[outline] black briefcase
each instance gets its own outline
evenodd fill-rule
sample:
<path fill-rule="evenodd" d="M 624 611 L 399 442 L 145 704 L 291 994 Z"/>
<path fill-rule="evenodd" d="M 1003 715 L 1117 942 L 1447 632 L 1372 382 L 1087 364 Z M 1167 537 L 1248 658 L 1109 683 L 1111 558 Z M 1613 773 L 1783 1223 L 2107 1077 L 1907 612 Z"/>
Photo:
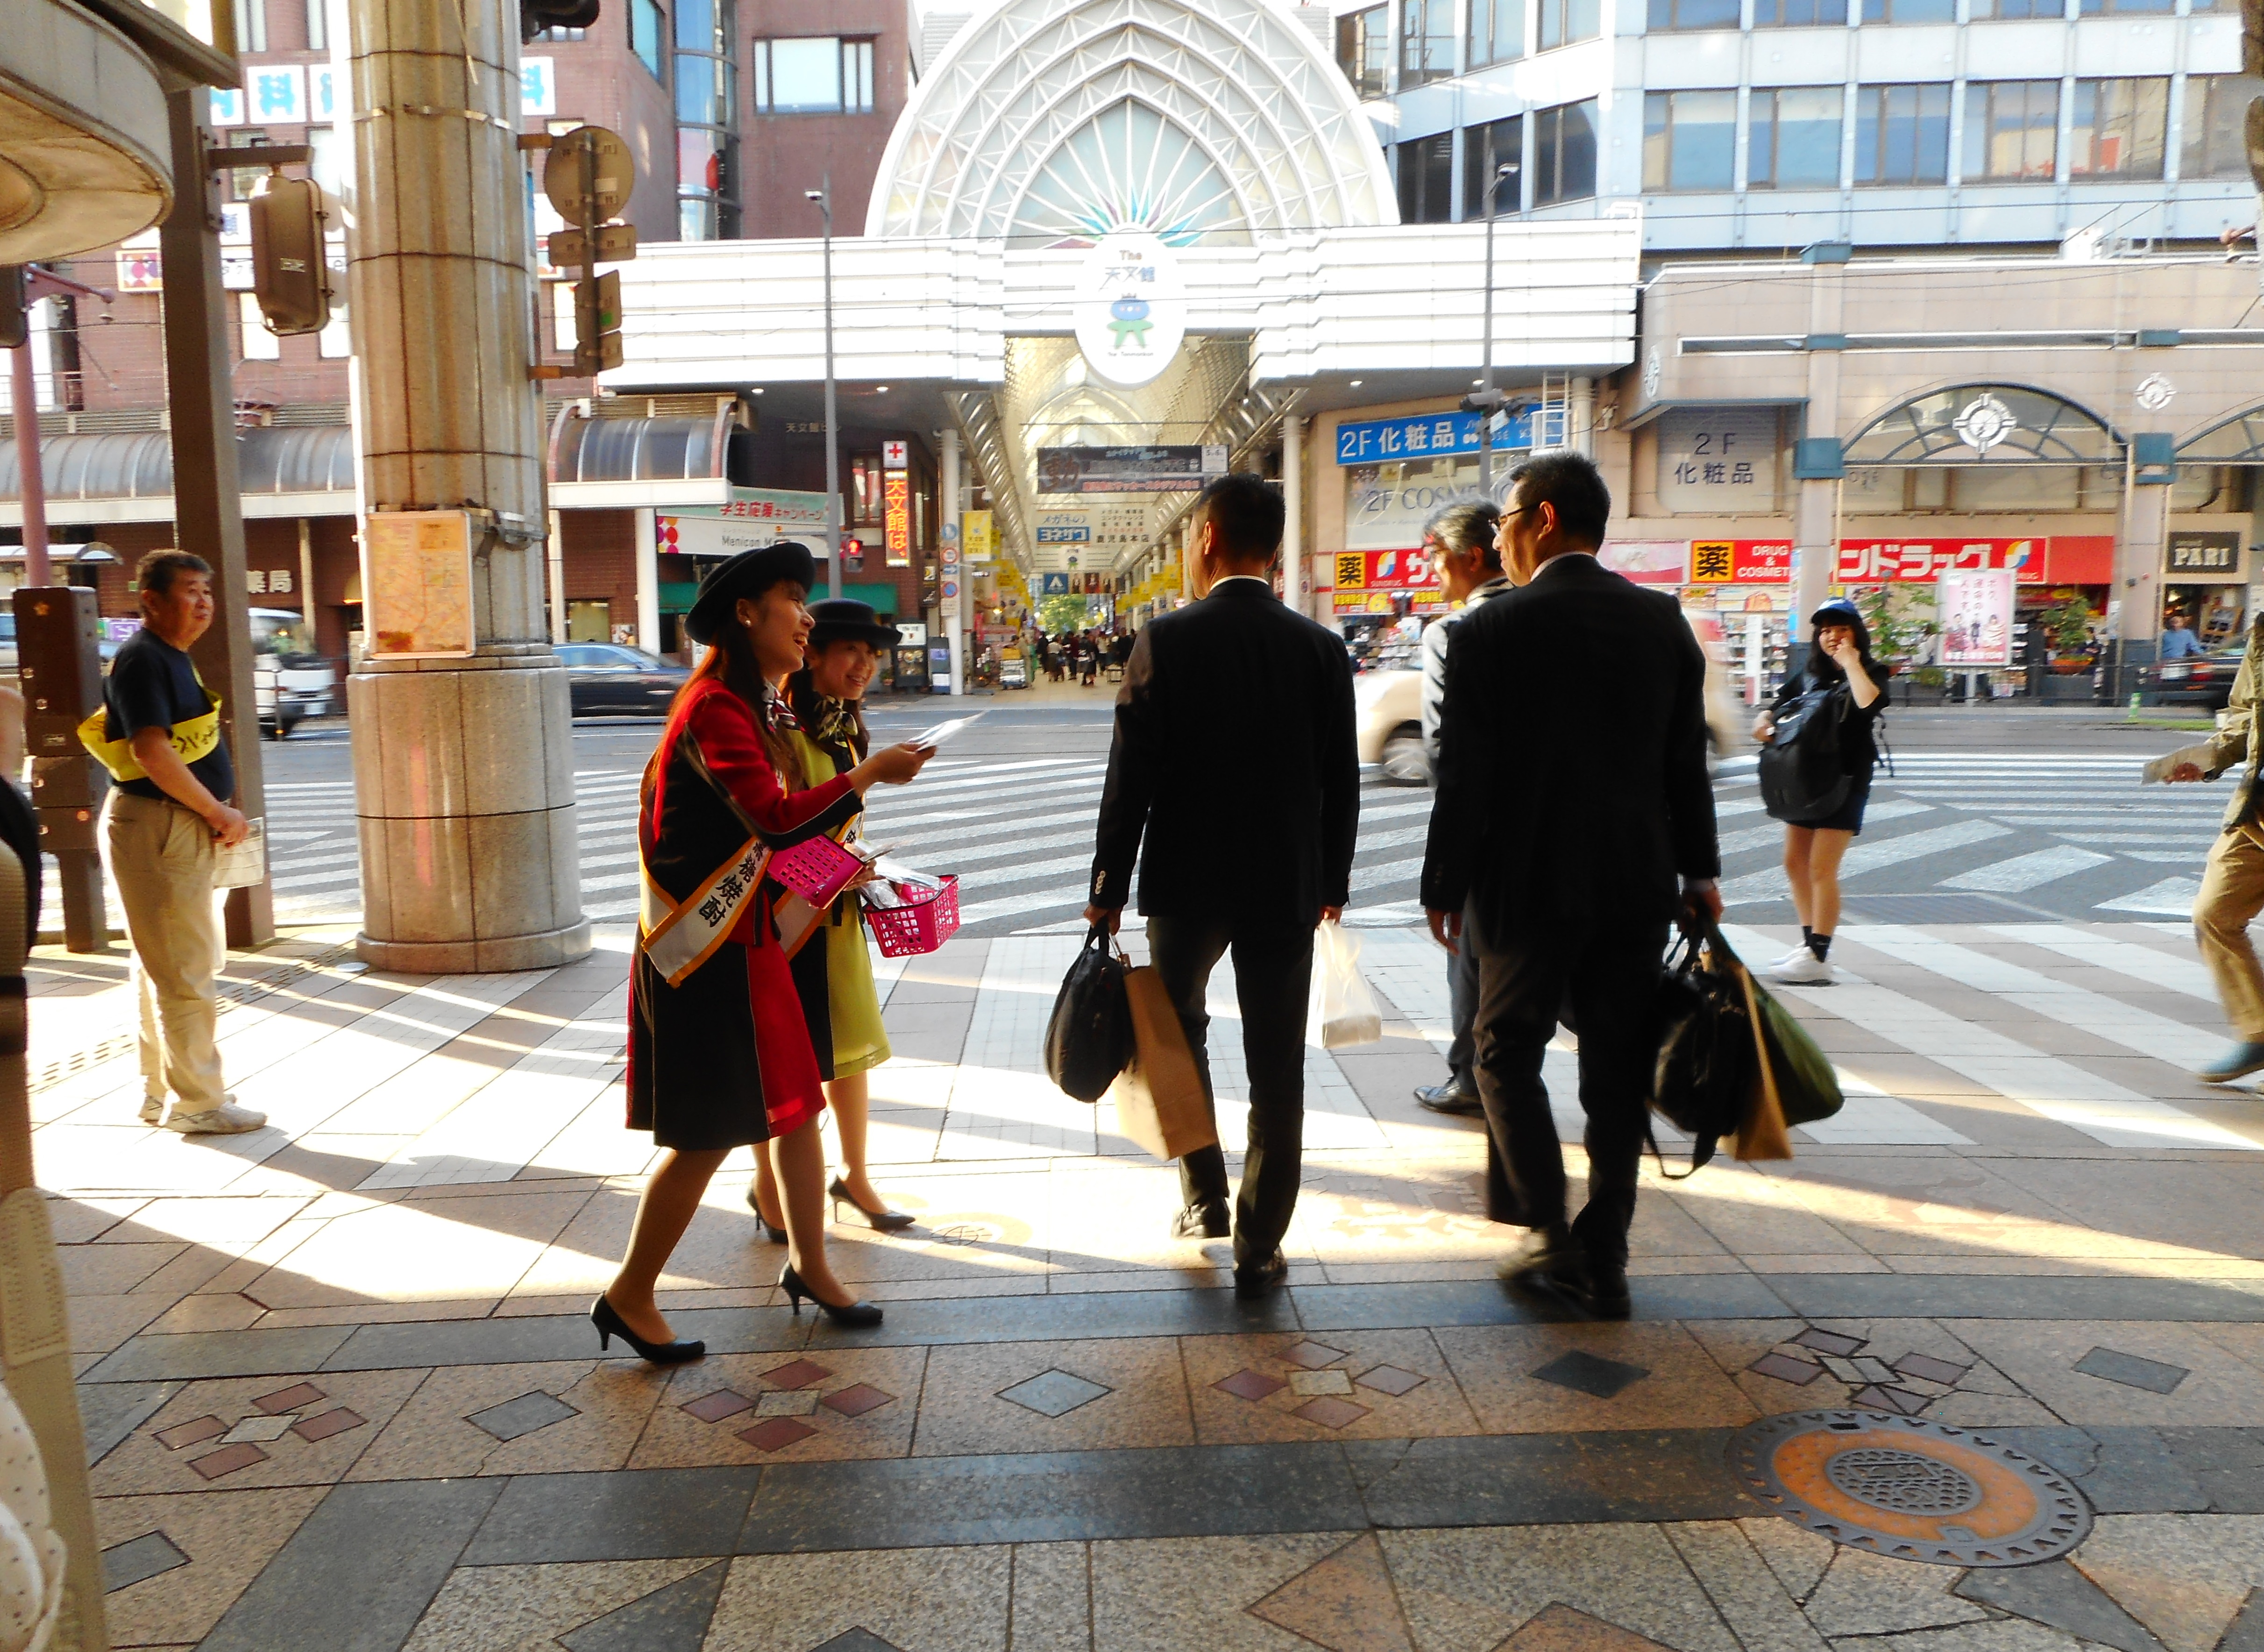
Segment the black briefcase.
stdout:
<path fill-rule="evenodd" d="M 1043 1049 L 1047 1075 L 1063 1092 L 1082 1102 L 1097 1103 L 1132 1060 L 1135 1047 L 1132 1019 L 1126 986 L 1127 966 L 1121 956 L 1112 953 L 1107 931 L 1097 924 L 1064 978 L 1046 1028 Z"/>

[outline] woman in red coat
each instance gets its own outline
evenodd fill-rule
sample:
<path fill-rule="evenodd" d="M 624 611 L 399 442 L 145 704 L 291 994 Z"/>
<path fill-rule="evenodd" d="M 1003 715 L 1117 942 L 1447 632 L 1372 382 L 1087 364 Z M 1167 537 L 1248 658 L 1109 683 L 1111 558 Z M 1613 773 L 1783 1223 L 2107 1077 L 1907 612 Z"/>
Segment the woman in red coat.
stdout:
<path fill-rule="evenodd" d="M 816 564 L 806 547 L 787 541 L 736 555 L 705 580 L 685 628 L 710 648 L 677 700 L 643 783 L 639 827 L 642 909 L 630 992 L 628 1123 L 666 1149 L 642 1198 L 627 1259 L 591 1313 L 604 1344 L 619 1335 L 655 1364 L 700 1358 L 704 1343 L 675 1340 L 654 1299 L 654 1285 L 698 1207 L 711 1177 L 734 1147 L 764 1143 L 784 1194 L 791 1257 L 779 1281 L 796 1308 L 808 1296 L 839 1324 L 877 1324 L 882 1310 L 857 1301 L 831 1274 L 824 1252 L 825 1154 L 816 1124 L 824 1105 L 822 1069 L 772 912 L 780 890 L 764 876 L 767 856 L 850 820 L 870 785 L 911 780 L 931 753 L 906 744 L 886 748 L 823 785 L 803 789 L 792 717 L 777 686 L 801 664 L 812 620 L 805 605 Z"/>

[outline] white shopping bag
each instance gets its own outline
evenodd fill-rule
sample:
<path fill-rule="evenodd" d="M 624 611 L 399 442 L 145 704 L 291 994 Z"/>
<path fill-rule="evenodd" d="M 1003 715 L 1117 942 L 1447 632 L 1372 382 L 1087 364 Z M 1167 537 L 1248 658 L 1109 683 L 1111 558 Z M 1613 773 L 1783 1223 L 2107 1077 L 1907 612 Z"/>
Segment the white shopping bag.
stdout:
<path fill-rule="evenodd" d="M 1338 924 L 1330 921 L 1317 926 L 1315 936 L 1307 1041 L 1324 1049 L 1336 1049 L 1376 1041 L 1382 1036 L 1380 1007 L 1358 970 L 1359 942 L 1345 933 Z"/>

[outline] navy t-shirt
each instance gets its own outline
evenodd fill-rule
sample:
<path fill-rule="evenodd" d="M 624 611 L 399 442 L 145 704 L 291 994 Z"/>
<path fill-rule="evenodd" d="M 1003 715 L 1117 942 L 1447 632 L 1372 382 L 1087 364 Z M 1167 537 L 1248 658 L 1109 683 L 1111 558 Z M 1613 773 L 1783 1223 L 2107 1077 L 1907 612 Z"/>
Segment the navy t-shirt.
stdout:
<path fill-rule="evenodd" d="M 203 690 L 199 686 L 190 657 L 145 627 L 122 644 L 105 682 L 106 738 L 123 741 L 148 728 L 167 728 L 202 714 L 210 708 Z M 190 771 L 218 801 L 229 802 L 235 793 L 232 764 L 223 738 L 208 755 L 190 764 Z M 146 777 L 120 784 L 119 788 L 130 794 L 162 800 L 168 795 L 153 780 Z"/>

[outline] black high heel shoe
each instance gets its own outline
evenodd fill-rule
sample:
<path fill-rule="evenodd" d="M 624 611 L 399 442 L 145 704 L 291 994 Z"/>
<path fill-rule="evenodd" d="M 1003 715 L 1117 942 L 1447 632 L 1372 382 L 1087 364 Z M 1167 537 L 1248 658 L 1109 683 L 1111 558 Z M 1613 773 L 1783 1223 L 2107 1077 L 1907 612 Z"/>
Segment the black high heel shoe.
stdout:
<path fill-rule="evenodd" d="M 647 1343 L 628 1326 L 602 1293 L 591 1308 L 590 1318 L 600 1334 L 601 1351 L 608 1348 L 613 1337 L 620 1336 L 646 1361 L 661 1366 L 679 1364 L 703 1358 L 705 1351 L 704 1340 L 677 1340 L 664 1344 Z"/>
<path fill-rule="evenodd" d="M 882 1308 L 868 1302 L 860 1301 L 839 1307 L 826 1302 L 807 1286 L 789 1263 L 780 1275 L 779 1285 L 787 1294 L 795 1314 L 798 1316 L 801 1304 L 805 1298 L 814 1302 L 834 1324 L 846 1328 L 870 1328 L 882 1323 Z"/>
<path fill-rule="evenodd" d="M 830 1183 L 828 1192 L 833 1203 L 834 1221 L 839 1221 L 839 1205 L 845 1201 L 850 1203 L 874 1229 L 885 1232 L 900 1231 L 913 1226 L 916 1219 L 912 1215 L 885 1207 L 876 1212 L 863 1206 L 848 1189 L 842 1178 L 837 1176 Z"/>
<path fill-rule="evenodd" d="M 748 1206 L 758 1215 L 758 1223 L 769 1242 L 777 1244 L 787 1243 L 788 1235 L 785 1228 L 772 1224 L 761 1210 L 754 1188 L 751 1184 L 747 1195 Z"/>

